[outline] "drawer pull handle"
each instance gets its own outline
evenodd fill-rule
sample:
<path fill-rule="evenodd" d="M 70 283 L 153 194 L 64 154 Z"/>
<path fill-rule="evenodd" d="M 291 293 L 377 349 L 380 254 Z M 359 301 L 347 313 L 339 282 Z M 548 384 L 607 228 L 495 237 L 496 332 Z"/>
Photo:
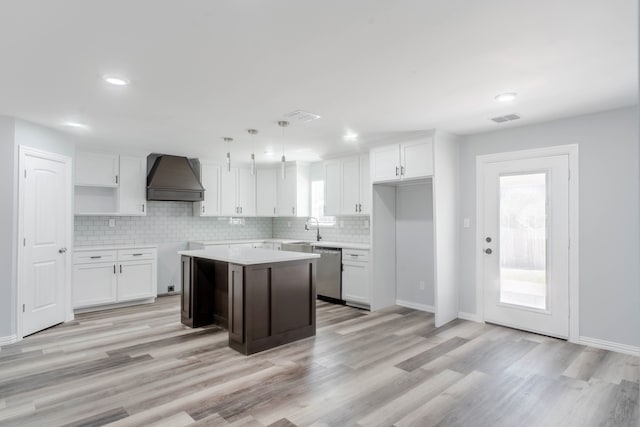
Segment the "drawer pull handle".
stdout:
<path fill-rule="evenodd" d="M 140 253 L 136 253 L 132 254 L 132 256 L 141 256 L 144 254 Z"/>
<path fill-rule="evenodd" d="M 102 258 L 102 256 L 90 256 L 90 259 L 98 259 Z"/>

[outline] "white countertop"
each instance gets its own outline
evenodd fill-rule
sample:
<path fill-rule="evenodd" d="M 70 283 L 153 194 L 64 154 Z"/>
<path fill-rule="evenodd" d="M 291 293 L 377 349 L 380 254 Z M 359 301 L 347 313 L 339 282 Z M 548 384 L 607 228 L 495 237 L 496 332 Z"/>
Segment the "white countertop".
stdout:
<path fill-rule="evenodd" d="M 319 254 L 297 252 L 277 251 L 264 249 L 244 248 L 214 248 L 203 250 L 195 250 L 179 251 L 178 253 L 182 255 L 213 260 L 227 262 L 242 265 L 250 265 L 290 261 L 319 258 Z"/>
<path fill-rule="evenodd" d="M 159 245 L 151 244 L 132 244 L 128 245 L 113 245 L 91 246 L 75 246 L 73 250 L 74 252 L 91 251 L 114 250 L 144 249 L 148 249 L 151 248 L 156 249 Z"/>

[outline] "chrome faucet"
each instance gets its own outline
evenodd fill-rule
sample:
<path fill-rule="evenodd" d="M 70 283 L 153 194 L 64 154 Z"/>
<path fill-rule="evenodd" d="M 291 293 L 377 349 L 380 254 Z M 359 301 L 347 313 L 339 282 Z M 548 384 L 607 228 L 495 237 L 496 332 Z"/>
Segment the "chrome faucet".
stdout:
<path fill-rule="evenodd" d="M 315 220 L 316 224 L 316 228 L 317 234 L 316 238 L 318 242 L 320 241 L 322 237 L 320 236 L 319 229 L 319 222 L 317 218 L 313 217 L 309 217 L 307 221 L 305 223 L 305 230 L 311 230 L 309 227 L 309 221 L 311 220 Z"/>

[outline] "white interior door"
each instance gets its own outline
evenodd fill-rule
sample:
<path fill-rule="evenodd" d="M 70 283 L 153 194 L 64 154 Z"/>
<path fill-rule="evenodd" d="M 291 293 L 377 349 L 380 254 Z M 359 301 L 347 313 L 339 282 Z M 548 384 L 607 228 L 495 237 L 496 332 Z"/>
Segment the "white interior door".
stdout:
<path fill-rule="evenodd" d="M 69 209 L 70 187 L 68 183 L 68 159 L 25 151 L 21 159 L 22 172 L 21 187 L 21 221 L 23 241 L 22 266 L 19 293 L 22 305 L 22 323 L 21 334 L 25 336 L 65 321 L 65 306 L 68 276 L 66 259 L 68 240 L 67 219 L 70 214 Z"/>
<path fill-rule="evenodd" d="M 484 313 L 486 321 L 567 339 L 569 332 L 569 155 L 552 156 L 494 162 L 484 164 L 483 262 Z"/>

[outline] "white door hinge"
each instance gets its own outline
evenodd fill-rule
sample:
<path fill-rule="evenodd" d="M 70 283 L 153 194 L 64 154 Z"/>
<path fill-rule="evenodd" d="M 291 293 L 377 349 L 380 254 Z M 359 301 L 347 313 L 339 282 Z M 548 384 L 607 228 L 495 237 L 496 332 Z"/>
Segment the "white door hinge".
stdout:
<path fill-rule="evenodd" d="M 24 178 L 27 178 L 27 171 L 25 168 L 24 173 Z"/>
<path fill-rule="evenodd" d="M 22 304 L 22 311 L 24 314 L 25 310 L 25 304 Z"/>
<path fill-rule="evenodd" d="M 23 241 L 23 246 L 26 246 L 26 238 L 24 238 Z"/>

